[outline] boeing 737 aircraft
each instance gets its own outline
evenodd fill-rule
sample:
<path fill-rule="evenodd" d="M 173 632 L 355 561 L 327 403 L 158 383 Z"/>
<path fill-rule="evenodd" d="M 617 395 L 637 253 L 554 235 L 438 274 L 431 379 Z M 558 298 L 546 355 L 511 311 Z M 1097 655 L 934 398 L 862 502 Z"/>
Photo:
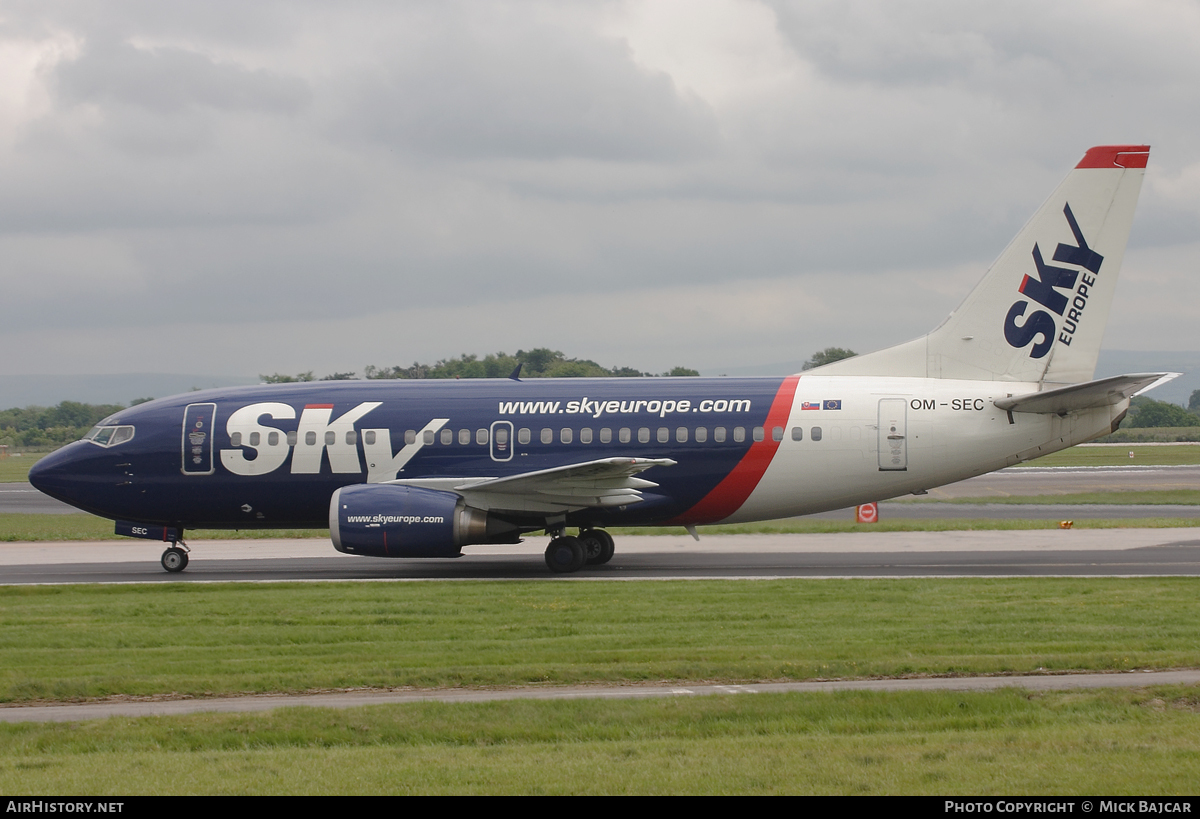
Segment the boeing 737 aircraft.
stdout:
<path fill-rule="evenodd" d="M 608 562 L 615 548 L 604 527 L 618 525 L 682 526 L 763 520 L 830 510 L 925 490 L 1002 468 L 1093 439 L 1116 429 L 1134 396 L 1173 374 L 1139 374 L 1092 380 L 1148 155 L 1148 146 L 1093 147 L 1005 250 L 962 304 L 932 332 L 911 342 L 783 378 L 530 379 L 315 382 L 211 390 L 148 402 L 111 415 L 84 437 L 37 462 L 29 478 L 40 491 L 116 522 L 116 533 L 170 542 L 160 561 L 167 571 L 181 571 L 189 561 L 182 535 L 189 528 L 325 527 L 339 552 L 380 557 L 458 557 L 464 545 L 513 543 L 532 531 L 550 535 L 545 562 L 557 573 Z"/>

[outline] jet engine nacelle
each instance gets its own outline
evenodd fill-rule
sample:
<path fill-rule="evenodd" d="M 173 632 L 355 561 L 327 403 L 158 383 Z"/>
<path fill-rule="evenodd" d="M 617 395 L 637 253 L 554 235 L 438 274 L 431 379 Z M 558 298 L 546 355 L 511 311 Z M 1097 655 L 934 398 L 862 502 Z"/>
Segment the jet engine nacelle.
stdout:
<path fill-rule="evenodd" d="M 331 538 L 336 549 L 344 553 L 384 557 L 459 557 L 463 545 L 488 542 L 488 513 L 466 506 L 464 501 L 454 493 L 424 488 L 398 485 L 360 484 L 340 488 L 332 494 L 329 517 Z"/>

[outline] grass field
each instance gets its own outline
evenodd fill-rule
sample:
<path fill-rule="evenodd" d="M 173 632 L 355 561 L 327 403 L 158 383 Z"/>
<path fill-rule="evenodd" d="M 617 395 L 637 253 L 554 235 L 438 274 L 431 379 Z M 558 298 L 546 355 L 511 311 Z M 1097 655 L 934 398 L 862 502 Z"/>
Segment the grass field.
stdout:
<path fill-rule="evenodd" d="M 1157 690 L 1035 694 L 1012 690 L 981 694 L 907 692 L 894 694 L 770 694 L 636 701 L 516 702 L 382 706 L 345 710 L 294 708 L 265 714 L 105 720 L 79 724 L 0 725 L 0 791 L 9 795 L 258 794 L 1002 794 L 1193 795 L 1200 777 L 1196 691 L 1166 687 Z"/>
<path fill-rule="evenodd" d="M 1096 446 L 1092 445 L 1076 446 L 1026 463 L 1021 466 L 1048 467 L 1065 466 L 1172 465 L 1191 465 L 1200 464 L 1200 443 L 1196 444 L 1156 445 L 1133 444 Z M 1131 451 L 1135 457 L 1128 457 Z"/>
<path fill-rule="evenodd" d="M 942 499 L 904 497 L 891 502 L 924 504 L 935 503 L 968 504 L 1049 505 L 1200 505 L 1200 489 L 1189 490 L 1124 491 L 1004 496 L 969 497 Z"/>
<path fill-rule="evenodd" d="M 41 456 L 41 454 L 18 457 L 12 457 L 0 458 L 0 482 L 24 482 L 28 480 L 28 472 L 31 467 Z"/>
<path fill-rule="evenodd" d="M 255 584 L 20 587 L 0 589 L 0 694 L 10 702 L 113 696 L 188 696 L 361 687 L 538 685 L 594 681 L 720 681 L 1184 667 L 1200 665 L 1198 579 L 714 581 L 652 583 Z M 591 700 L 397 705 L 347 709 L 288 708 L 261 714 L 94 720 L 82 723 L 0 725 L 0 792 L 16 794 L 679 793 L 1188 794 L 1200 779 L 1200 693 L 1188 687 L 1151 690 L 1034 694 L 1015 690 L 981 693 L 933 692 L 739 695 L 636 701 Z"/>
<path fill-rule="evenodd" d="M 701 581 L 641 583 L 554 583 L 532 582 L 221 584 L 0 587 L 0 702 L 63 700 L 112 696 L 201 696 L 354 688 L 540 685 L 597 682 L 794 680 L 909 675 L 1200 667 L 1200 609 L 1195 605 L 1200 579 L 1048 579 Z"/>

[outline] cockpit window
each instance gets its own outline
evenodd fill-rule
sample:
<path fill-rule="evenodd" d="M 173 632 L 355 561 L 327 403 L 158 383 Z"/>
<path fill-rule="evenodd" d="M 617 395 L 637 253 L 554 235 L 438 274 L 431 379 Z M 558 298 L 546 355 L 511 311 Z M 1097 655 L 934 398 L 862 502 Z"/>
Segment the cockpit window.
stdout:
<path fill-rule="evenodd" d="M 130 440 L 134 437 L 135 429 L 133 425 L 106 426 L 99 425 L 90 430 L 82 439 L 103 447 L 115 446 Z"/>

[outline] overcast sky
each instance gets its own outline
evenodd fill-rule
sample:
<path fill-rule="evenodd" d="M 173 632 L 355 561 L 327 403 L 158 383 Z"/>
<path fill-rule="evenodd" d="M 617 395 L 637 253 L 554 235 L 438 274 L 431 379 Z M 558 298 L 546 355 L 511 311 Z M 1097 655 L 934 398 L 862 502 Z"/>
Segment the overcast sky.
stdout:
<path fill-rule="evenodd" d="M 716 0 L 633 2 L 269 2 L 68 2 L 3 0 L 0 20 L 0 374 L 179 372 L 242 375 L 310 370 L 326 373 L 545 345 L 604 364 L 660 371 L 680 364 L 708 371 L 801 359 L 828 345 L 864 352 L 922 335 L 942 320 L 1090 145 L 1149 142 L 1150 162 L 1105 346 L 1110 349 L 1197 350 L 1200 305 L 1200 4 L 1187 0 L 976 3 Z"/>

